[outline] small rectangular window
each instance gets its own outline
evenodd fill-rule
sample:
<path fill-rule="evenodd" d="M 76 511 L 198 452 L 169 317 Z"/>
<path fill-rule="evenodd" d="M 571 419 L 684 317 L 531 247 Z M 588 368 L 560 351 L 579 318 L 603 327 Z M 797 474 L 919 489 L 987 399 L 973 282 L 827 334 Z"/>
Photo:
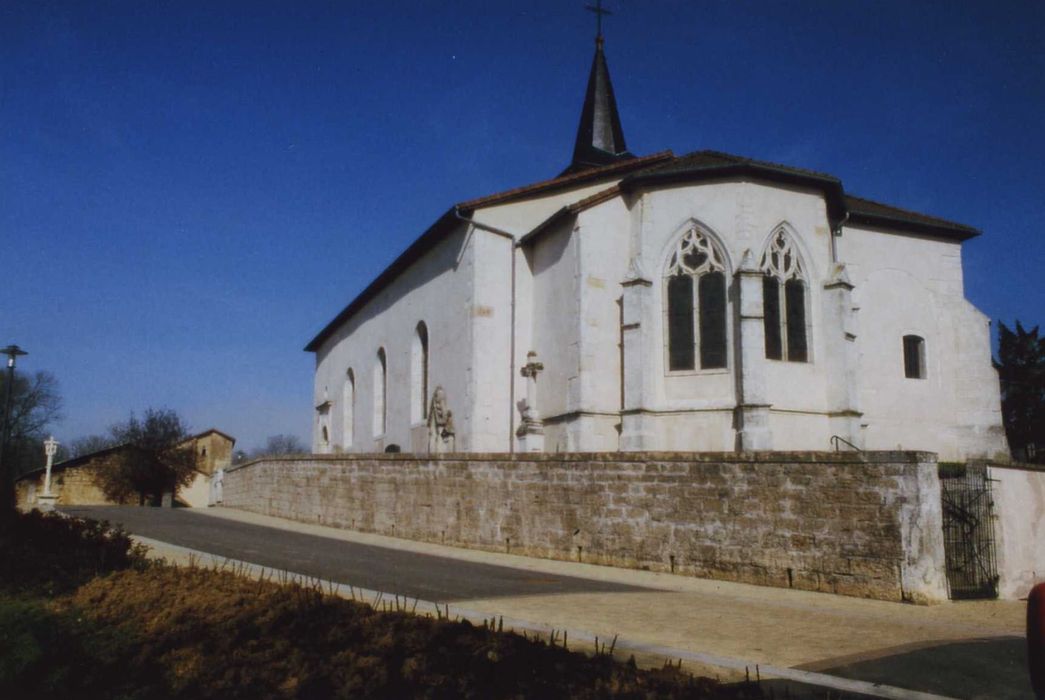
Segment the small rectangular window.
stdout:
<path fill-rule="evenodd" d="M 912 335 L 903 336 L 904 368 L 906 378 L 925 378 L 925 358 L 924 339 L 918 336 Z"/>

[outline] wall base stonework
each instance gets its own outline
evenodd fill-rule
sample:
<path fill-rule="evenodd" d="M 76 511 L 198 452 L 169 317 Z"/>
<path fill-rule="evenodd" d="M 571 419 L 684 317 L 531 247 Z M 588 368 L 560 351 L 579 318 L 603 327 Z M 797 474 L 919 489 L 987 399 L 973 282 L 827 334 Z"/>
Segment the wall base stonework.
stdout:
<path fill-rule="evenodd" d="M 926 604 L 947 599 L 936 454 L 921 452 L 823 453 L 819 452 L 757 453 L 464 454 L 429 456 L 402 454 L 309 456 L 259 460 L 228 470 L 224 483 L 224 505 L 279 517 L 410 539 L 533 556 L 679 573 L 702 577 Z"/>

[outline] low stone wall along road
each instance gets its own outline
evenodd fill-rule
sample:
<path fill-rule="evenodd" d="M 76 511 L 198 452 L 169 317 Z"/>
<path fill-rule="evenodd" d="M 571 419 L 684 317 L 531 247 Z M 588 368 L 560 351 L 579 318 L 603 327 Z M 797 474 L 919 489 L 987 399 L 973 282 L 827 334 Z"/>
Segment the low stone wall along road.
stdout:
<path fill-rule="evenodd" d="M 132 534 L 228 558 L 379 591 L 386 591 L 434 602 L 451 602 L 459 600 L 509 596 L 650 591 L 650 589 L 609 582 L 548 574 L 464 561 L 332 539 L 206 516 L 188 509 L 172 509 L 111 506 L 66 506 L 60 510 L 70 515 L 108 521 L 121 525 Z"/>

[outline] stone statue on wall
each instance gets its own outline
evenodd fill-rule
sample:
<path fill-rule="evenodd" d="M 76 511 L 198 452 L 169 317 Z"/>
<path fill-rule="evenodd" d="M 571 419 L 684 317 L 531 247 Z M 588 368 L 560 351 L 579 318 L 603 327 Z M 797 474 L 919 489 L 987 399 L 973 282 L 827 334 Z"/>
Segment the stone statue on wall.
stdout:
<path fill-rule="evenodd" d="M 455 451 L 455 432 L 452 411 L 449 409 L 445 391 L 442 386 L 437 386 L 433 393 L 429 408 L 427 422 L 430 453 L 445 453 Z"/>
<path fill-rule="evenodd" d="M 218 468 L 212 476 L 210 484 L 210 492 L 208 505 L 215 505 L 223 503 L 223 493 L 224 469 Z"/>
<path fill-rule="evenodd" d="M 526 379 L 526 397 L 518 403 L 521 414 L 521 422 L 516 432 L 520 452 L 544 452 L 544 437 L 543 422 L 540 417 L 537 407 L 537 376 L 544 368 L 543 363 L 539 362 L 535 350 L 527 353 L 527 363 L 520 370 L 521 375 Z"/>

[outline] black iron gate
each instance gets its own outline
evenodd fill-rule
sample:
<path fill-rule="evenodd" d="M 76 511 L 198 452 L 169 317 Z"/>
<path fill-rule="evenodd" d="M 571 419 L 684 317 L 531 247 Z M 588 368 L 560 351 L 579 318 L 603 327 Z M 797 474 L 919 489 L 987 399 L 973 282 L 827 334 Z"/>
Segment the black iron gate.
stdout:
<path fill-rule="evenodd" d="M 998 578 L 994 532 L 993 502 L 986 464 L 940 464 L 940 480 L 942 492 L 944 543 L 947 575 L 951 599 L 996 598 L 998 594 Z"/>

